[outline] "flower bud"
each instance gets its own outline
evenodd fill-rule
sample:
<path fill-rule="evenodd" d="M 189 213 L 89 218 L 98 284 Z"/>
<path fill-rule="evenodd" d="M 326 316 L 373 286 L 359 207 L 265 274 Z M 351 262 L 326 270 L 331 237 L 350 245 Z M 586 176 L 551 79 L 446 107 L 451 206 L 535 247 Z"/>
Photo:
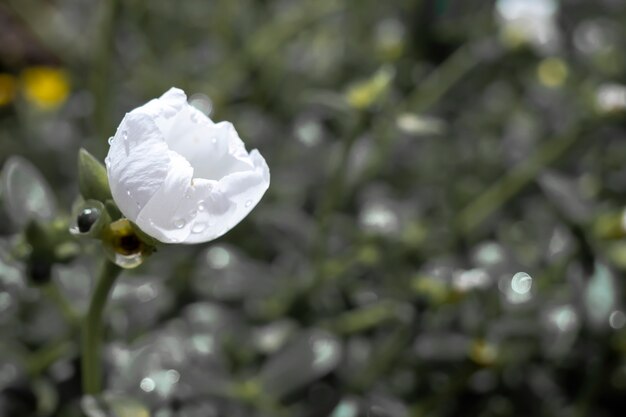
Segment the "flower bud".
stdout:
<path fill-rule="evenodd" d="M 75 235 L 96 238 L 100 238 L 104 228 L 112 221 L 103 203 L 96 200 L 88 200 L 81 204 L 74 210 L 73 223 L 70 228 L 70 232 Z"/>

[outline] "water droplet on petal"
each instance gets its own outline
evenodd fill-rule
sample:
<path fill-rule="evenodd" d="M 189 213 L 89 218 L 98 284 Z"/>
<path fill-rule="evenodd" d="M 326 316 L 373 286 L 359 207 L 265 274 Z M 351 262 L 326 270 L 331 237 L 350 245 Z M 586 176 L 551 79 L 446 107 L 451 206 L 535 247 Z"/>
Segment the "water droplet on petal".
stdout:
<path fill-rule="evenodd" d="M 124 130 L 122 133 L 125 149 L 126 154 L 128 154 L 130 150 L 129 149 L 128 138 L 128 134 L 127 130 Z"/>
<path fill-rule="evenodd" d="M 106 166 L 109 166 L 110 164 L 110 157 L 106 156 L 104 161 Z"/>
<path fill-rule="evenodd" d="M 185 226 L 186 223 L 184 219 L 180 218 L 174 221 L 174 224 L 176 228 L 181 229 Z"/>
<path fill-rule="evenodd" d="M 126 193 L 128 197 L 131 197 L 131 193 L 129 189 L 126 189 Z"/>
<path fill-rule="evenodd" d="M 113 136 L 108 139 L 108 144 L 111 145 L 112 145 L 114 141 L 114 137 Z"/>
<path fill-rule="evenodd" d="M 211 138 L 211 142 L 214 144 L 218 143 L 217 142 L 217 138 L 216 137 L 212 137 L 214 138 Z"/>
<path fill-rule="evenodd" d="M 203 222 L 198 222 L 200 223 L 195 223 L 192 228 L 192 233 L 196 234 L 201 233 L 207 228 L 207 224 Z"/>
<path fill-rule="evenodd" d="M 206 203 L 202 200 L 198 202 L 198 211 L 202 212 L 203 211 L 206 209 L 205 204 Z"/>
<path fill-rule="evenodd" d="M 196 210 L 192 210 L 190 213 L 190 217 L 193 218 L 195 218 L 197 214 L 197 211 Z"/>
<path fill-rule="evenodd" d="M 197 123 L 198 121 L 198 116 L 196 112 L 197 111 L 192 111 L 191 114 L 190 118 L 192 122 Z"/>
<path fill-rule="evenodd" d="M 245 207 L 250 207 L 252 205 L 252 201 L 251 200 L 247 200 L 245 204 Z"/>

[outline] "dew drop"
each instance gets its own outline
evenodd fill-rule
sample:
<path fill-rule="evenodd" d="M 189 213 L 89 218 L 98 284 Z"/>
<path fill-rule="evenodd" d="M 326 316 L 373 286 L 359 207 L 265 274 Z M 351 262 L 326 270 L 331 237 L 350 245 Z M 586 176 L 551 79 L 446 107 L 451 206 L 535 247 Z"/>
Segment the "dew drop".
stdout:
<path fill-rule="evenodd" d="M 211 142 L 214 144 L 218 143 L 217 142 L 217 138 L 216 137 L 212 137 L 214 138 L 211 138 Z"/>
<path fill-rule="evenodd" d="M 185 225 L 186 223 L 184 219 L 180 218 L 174 221 L 175 228 L 182 229 Z"/>
<path fill-rule="evenodd" d="M 192 122 L 197 123 L 198 121 L 198 116 L 196 112 L 197 111 L 192 111 L 192 112 L 190 117 Z"/>
<path fill-rule="evenodd" d="M 251 200 L 247 200 L 245 204 L 245 207 L 250 207 L 252 205 L 252 201 Z"/>
<path fill-rule="evenodd" d="M 207 228 L 207 224 L 203 222 L 198 222 L 200 223 L 195 223 L 192 228 L 192 233 L 196 234 L 201 233 Z"/>
<path fill-rule="evenodd" d="M 114 141 L 114 137 L 112 135 L 108 140 L 108 144 L 111 145 L 112 145 Z"/>
<path fill-rule="evenodd" d="M 104 161 L 105 163 L 105 165 L 109 166 L 110 164 L 110 157 L 106 156 Z"/>
<path fill-rule="evenodd" d="M 144 259 L 142 252 L 138 252 L 130 255 L 124 255 L 117 253 L 115 253 L 114 263 L 123 268 L 127 269 L 131 269 L 136 267 L 142 264 Z"/>
<path fill-rule="evenodd" d="M 196 210 L 192 210 L 190 213 L 190 217 L 193 218 L 195 218 L 197 214 L 197 211 Z"/>
<path fill-rule="evenodd" d="M 198 206 L 198 211 L 200 211 L 200 212 L 204 211 L 206 207 L 205 206 L 205 202 L 203 201 L 199 201 Z"/>
<path fill-rule="evenodd" d="M 128 197 L 131 197 L 131 193 L 129 189 L 126 189 L 126 193 Z"/>
<path fill-rule="evenodd" d="M 128 156 L 130 150 L 129 148 L 128 139 L 128 134 L 127 130 L 123 130 L 122 135 L 124 143 L 125 151 Z"/>

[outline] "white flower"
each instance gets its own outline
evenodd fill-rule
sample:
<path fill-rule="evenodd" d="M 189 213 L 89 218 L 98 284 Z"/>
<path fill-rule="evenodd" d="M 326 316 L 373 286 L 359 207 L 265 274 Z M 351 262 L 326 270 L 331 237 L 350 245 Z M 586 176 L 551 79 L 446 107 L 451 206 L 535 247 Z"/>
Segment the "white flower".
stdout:
<path fill-rule="evenodd" d="M 270 174 L 265 160 L 256 149 L 249 153 L 230 122 L 215 123 L 198 110 L 188 104 L 185 92 L 173 87 L 159 98 L 154 99 L 126 114 L 112 140 L 108 155 L 105 160 L 112 195 L 122 213 L 149 235 L 164 243 L 197 243 L 209 241 L 222 235 L 239 223 L 257 204 L 269 186 Z"/>
<path fill-rule="evenodd" d="M 556 20 L 556 16 L 558 11 L 558 4 L 556 0 L 498 0 L 496 7 L 496 17 L 503 30 L 510 35 L 518 37 L 532 44 L 542 52 L 554 52 L 558 46 L 559 40 L 559 32 Z"/>

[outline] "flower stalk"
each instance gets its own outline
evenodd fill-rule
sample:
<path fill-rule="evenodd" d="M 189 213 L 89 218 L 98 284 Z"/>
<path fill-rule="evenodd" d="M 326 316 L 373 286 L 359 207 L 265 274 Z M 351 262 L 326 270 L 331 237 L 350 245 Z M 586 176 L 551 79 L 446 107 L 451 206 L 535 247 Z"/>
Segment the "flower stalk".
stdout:
<path fill-rule="evenodd" d="M 123 269 L 107 259 L 104 263 L 97 281 L 90 303 L 88 311 L 83 323 L 82 335 L 81 360 L 83 393 L 91 395 L 98 394 L 101 390 L 102 377 L 101 360 L 101 348 L 103 332 L 103 327 L 102 314 L 112 288 L 117 278 Z"/>

